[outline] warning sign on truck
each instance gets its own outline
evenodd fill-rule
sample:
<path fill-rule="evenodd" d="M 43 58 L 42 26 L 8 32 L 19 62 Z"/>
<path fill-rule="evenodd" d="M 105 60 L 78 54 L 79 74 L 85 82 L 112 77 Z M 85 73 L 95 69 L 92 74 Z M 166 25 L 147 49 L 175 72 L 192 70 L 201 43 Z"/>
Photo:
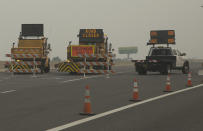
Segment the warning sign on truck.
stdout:
<path fill-rule="evenodd" d="M 95 46 L 93 45 L 72 45 L 71 48 L 71 56 L 74 57 L 78 57 L 79 54 L 83 54 L 81 55 L 85 54 L 89 54 L 87 55 L 94 54 L 94 52 Z"/>
<path fill-rule="evenodd" d="M 154 30 L 150 32 L 150 39 L 148 43 L 147 43 L 148 45 L 161 44 L 175 44 L 175 31 L 173 30 Z"/>

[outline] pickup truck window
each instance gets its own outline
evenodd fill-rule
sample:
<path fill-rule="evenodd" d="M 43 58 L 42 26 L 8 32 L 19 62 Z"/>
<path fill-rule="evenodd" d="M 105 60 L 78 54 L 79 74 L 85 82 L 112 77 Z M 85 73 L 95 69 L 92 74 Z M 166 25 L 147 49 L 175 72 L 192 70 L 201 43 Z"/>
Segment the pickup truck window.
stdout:
<path fill-rule="evenodd" d="M 151 56 L 159 56 L 159 55 L 163 56 L 168 55 L 172 55 L 171 49 L 153 49 L 151 53 Z"/>

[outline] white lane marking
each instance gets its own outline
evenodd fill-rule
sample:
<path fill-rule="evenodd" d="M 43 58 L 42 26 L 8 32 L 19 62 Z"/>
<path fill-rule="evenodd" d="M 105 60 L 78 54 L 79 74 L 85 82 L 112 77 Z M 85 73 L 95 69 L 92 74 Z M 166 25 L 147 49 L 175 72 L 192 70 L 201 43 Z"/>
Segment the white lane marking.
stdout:
<path fill-rule="evenodd" d="M 62 83 L 70 82 L 77 81 L 78 81 L 86 78 L 80 78 L 78 79 L 74 79 L 63 81 Z"/>
<path fill-rule="evenodd" d="M 65 78 L 58 77 L 54 78 L 58 80 L 59 79 L 63 79 Z"/>
<path fill-rule="evenodd" d="M 102 77 L 106 77 L 106 75 L 99 75 L 97 76 L 85 77 L 77 79 L 73 79 L 64 81 L 61 82 L 63 83 L 72 82 L 81 80 L 95 78 Z M 117 72 L 116 74 L 128 73 L 130 71 L 126 72 Z"/>
<path fill-rule="evenodd" d="M 103 76 L 93 76 L 91 77 L 85 77 L 77 79 L 73 79 L 64 81 L 61 83 L 72 82 L 81 80 L 94 78 L 101 77 Z"/>
<path fill-rule="evenodd" d="M 14 92 L 17 90 L 10 90 L 8 91 L 0 92 L 3 94 Z"/>
<path fill-rule="evenodd" d="M 127 105 L 116 109 L 105 112 L 94 116 L 79 120 L 73 122 L 60 126 L 50 129 L 46 130 L 49 131 L 58 131 L 62 130 L 75 126 L 82 124 L 86 122 L 88 122 L 99 118 L 104 117 L 108 115 L 122 111 L 130 108 L 135 107 L 142 104 L 154 101 L 160 99 L 170 96 L 183 92 L 191 90 L 196 88 L 201 87 L 203 86 L 203 84 L 201 84 L 193 87 L 189 87 L 185 89 L 180 90 L 167 94 L 162 95 L 155 97 L 145 100 L 142 101 L 137 103 Z"/>

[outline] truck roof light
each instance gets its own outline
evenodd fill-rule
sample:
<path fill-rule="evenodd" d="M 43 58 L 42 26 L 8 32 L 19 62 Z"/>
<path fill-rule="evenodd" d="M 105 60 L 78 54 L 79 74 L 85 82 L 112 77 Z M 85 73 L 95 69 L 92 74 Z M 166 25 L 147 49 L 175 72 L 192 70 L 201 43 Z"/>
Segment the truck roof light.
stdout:
<path fill-rule="evenodd" d="M 175 40 L 173 39 L 168 39 L 168 43 L 172 43 L 170 44 L 175 43 Z"/>
<path fill-rule="evenodd" d="M 157 32 L 155 31 L 151 31 L 151 34 L 149 35 L 153 36 L 157 36 Z"/>
<path fill-rule="evenodd" d="M 170 36 L 174 36 L 175 34 L 175 32 L 173 31 L 168 31 L 168 35 Z"/>
<path fill-rule="evenodd" d="M 157 39 L 152 39 L 151 38 L 150 43 L 157 43 Z"/>

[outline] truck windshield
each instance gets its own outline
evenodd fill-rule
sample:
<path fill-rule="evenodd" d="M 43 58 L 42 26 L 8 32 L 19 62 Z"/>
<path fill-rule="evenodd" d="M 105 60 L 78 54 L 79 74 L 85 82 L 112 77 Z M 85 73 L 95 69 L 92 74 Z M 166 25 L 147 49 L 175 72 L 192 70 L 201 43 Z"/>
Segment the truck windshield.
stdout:
<path fill-rule="evenodd" d="M 152 49 L 151 52 L 151 56 L 165 55 L 172 55 L 171 50 L 172 49 Z"/>

